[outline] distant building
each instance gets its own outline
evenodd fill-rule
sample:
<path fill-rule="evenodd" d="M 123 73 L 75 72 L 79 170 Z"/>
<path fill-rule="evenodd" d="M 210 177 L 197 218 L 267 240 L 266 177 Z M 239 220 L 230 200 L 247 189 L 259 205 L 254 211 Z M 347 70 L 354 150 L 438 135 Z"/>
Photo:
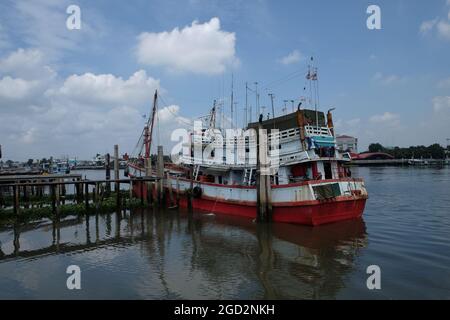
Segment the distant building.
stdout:
<path fill-rule="evenodd" d="M 346 135 L 337 135 L 336 140 L 337 146 L 339 151 L 346 152 L 358 153 L 358 149 L 357 145 L 358 143 L 358 139 L 354 137 Z"/>

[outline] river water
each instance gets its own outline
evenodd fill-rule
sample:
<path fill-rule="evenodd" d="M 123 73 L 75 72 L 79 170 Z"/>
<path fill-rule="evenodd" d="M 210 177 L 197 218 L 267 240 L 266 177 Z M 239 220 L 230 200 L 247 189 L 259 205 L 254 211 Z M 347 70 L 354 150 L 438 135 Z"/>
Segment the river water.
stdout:
<path fill-rule="evenodd" d="M 62 221 L 44 221 L 37 223 L 0 229 L 0 299 L 53 299 L 319 299 L 450 299 L 450 168 L 362 167 L 352 169 L 354 175 L 365 179 L 370 198 L 367 203 L 363 219 L 337 223 L 313 228 L 287 224 L 258 225 L 246 219 L 231 218 L 220 215 L 166 211 L 137 210 L 89 217 L 70 217 Z M 81 290 L 68 290 L 66 269 L 71 264 L 81 268 Z M 371 265 L 378 265 L 381 271 L 381 290 L 368 290 L 366 283 L 368 276 L 366 268 Z M 101 172 L 86 172 L 88 178 L 100 178 Z"/>

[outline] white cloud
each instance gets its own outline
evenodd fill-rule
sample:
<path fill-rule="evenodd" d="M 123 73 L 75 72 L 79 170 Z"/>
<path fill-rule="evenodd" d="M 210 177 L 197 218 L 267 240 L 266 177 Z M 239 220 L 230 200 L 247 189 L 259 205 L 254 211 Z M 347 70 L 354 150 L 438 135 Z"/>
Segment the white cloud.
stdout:
<path fill-rule="evenodd" d="M 8 34 L 6 32 L 5 28 L 0 23 L 0 48 L 6 48 L 10 46 L 10 40 Z"/>
<path fill-rule="evenodd" d="M 298 50 L 294 50 L 286 56 L 285 56 L 278 60 L 278 62 L 283 64 L 286 65 L 297 63 L 303 59 L 303 55 Z"/>
<path fill-rule="evenodd" d="M 438 17 L 432 20 L 425 21 L 420 25 L 419 32 L 423 35 L 429 34 L 430 33 L 434 30 L 436 31 L 437 35 L 441 38 L 446 40 L 450 40 L 450 9 L 447 13 L 446 16 L 442 18 Z M 445 5 L 450 6 L 449 1 L 447 1 Z"/>
<path fill-rule="evenodd" d="M 353 127 L 358 126 L 360 124 L 361 120 L 360 118 L 353 118 L 355 119 L 351 119 L 347 121 L 346 122 L 348 126 Z"/>
<path fill-rule="evenodd" d="M 450 89 L 450 76 L 449 78 L 443 79 L 442 80 L 438 82 L 437 87 L 443 89 L 448 89 L 446 88 Z"/>
<path fill-rule="evenodd" d="M 37 49 L 24 49 L 20 48 L 0 60 L 0 72 L 25 79 L 40 79 L 40 80 L 52 78 L 56 75 L 56 72 L 49 66 L 45 62 L 43 53 Z"/>
<path fill-rule="evenodd" d="M 60 97 L 81 103 L 85 103 L 91 105 L 131 105 L 140 106 L 150 102 L 155 90 L 160 88 L 159 80 L 149 77 L 145 70 L 139 70 L 125 80 L 120 77 L 117 77 L 111 74 L 101 74 L 97 75 L 90 73 L 86 73 L 82 75 L 72 75 L 67 78 L 62 86 L 56 90 L 49 90 L 46 95 L 52 97 Z"/>
<path fill-rule="evenodd" d="M 450 40 L 450 22 L 448 21 L 439 21 L 439 22 L 437 25 L 437 30 L 439 35 L 443 38 L 447 40 Z M 450 15 L 450 12 L 449 13 Z"/>
<path fill-rule="evenodd" d="M 377 124 L 397 125 L 401 122 L 400 121 L 399 115 L 388 112 L 386 112 L 380 115 L 375 115 L 370 118 L 370 122 Z"/>
<path fill-rule="evenodd" d="M 434 97 L 432 101 L 433 105 L 433 110 L 436 112 L 446 111 L 450 111 L 450 96 L 436 96 L 438 97 Z"/>
<path fill-rule="evenodd" d="M 435 18 L 435 19 L 422 22 L 422 23 L 419 30 L 421 34 L 426 34 L 430 32 L 435 26 L 438 21 L 438 18 Z"/>
<path fill-rule="evenodd" d="M 33 90 L 37 87 L 38 83 L 37 81 L 28 81 L 18 78 L 12 78 L 7 76 L 0 79 L 0 99 L 4 98 L 10 100 L 20 100 L 29 97 Z"/>
<path fill-rule="evenodd" d="M 230 66 L 237 62 L 235 55 L 235 46 L 236 38 L 234 33 L 221 30 L 220 22 L 219 18 L 214 17 L 208 22 L 200 24 L 195 20 L 191 26 L 187 26 L 182 29 L 176 28 L 168 32 L 152 33 L 148 32 L 142 33 L 138 36 L 138 43 L 136 51 L 137 59 L 141 64 L 153 66 L 161 66 L 166 68 L 171 71 L 180 72 L 189 72 L 201 74 L 219 74 L 224 72 L 228 66 Z"/>
<path fill-rule="evenodd" d="M 143 70 L 139 70 L 126 79 L 116 75 L 87 73 L 79 75 L 72 75 L 62 79 L 55 73 L 53 81 L 45 81 L 39 78 L 28 80 L 10 75 L 22 74 L 29 70 L 31 74 L 39 70 L 44 70 L 47 65 L 39 52 L 31 50 L 19 50 L 0 60 L 0 67 L 9 74 L 0 79 L 0 137 L 2 137 L 3 153 L 5 158 L 22 159 L 63 155 L 67 154 L 87 159 L 97 152 L 110 152 L 113 144 L 119 144 L 122 152 L 132 152 L 144 125 L 143 114 L 150 112 L 154 90 L 161 87 L 159 80 L 151 77 Z M 159 109 L 160 125 L 164 126 L 163 137 L 166 130 L 184 125 L 190 121 L 182 117 L 178 106 Z"/>
<path fill-rule="evenodd" d="M 20 35 L 21 40 L 29 46 L 38 48 L 53 58 L 60 56 L 63 51 L 77 51 L 86 50 L 87 47 L 91 48 L 95 48 L 98 41 L 88 41 L 93 39 L 98 40 L 105 33 L 105 29 L 101 24 L 102 18 L 95 13 L 95 9 L 81 6 L 81 13 L 82 25 L 80 30 L 73 31 L 66 28 L 66 20 L 68 17 L 66 10 L 69 5 L 74 4 L 69 0 L 36 0 L 32 1 L 18 1 L 12 2 L 10 14 L 15 19 L 8 28 L 14 28 L 14 32 Z"/>
<path fill-rule="evenodd" d="M 394 74 L 388 75 L 384 75 L 383 73 L 379 72 L 378 72 L 373 76 L 373 80 L 374 80 L 379 83 L 386 86 L 392 85 L 400 82 L 406 79 Z"/>

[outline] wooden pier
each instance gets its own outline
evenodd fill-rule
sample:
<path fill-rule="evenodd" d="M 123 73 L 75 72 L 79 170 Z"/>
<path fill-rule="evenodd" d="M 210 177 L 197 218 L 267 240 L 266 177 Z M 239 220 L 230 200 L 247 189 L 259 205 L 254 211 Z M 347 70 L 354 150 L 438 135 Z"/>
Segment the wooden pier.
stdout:
<path fill-rule="evenodd" d="M 15 214 L 19 214 L 21 207 L 28 208 L 30 205 L 30 196 L 41 198 L 45 195 L 50 196 L 52 211 L 58 213 L 58 208 L 61 204 L 65 204 L 68 186 L 73 186 L 74 193 L 72 194 L 72 198 L 75 203 L 80 204 L 84 203 L 86 209 L 88 209 L 91 203 L 97 207 L 106 194 L 109 196 L 110 190 L 110 185 L 114 183 L 114 191 L 117 207 L 121 207 L 121 195 L 122 191 L 120 188 L 122 184 L 129 185 L 130 195 L 130 199 L 133 195 L 131 191 L 133 183 L 138 181 L 143 182 L 156 182 L 161 179 L 157 177 L 142 177 L 122 179 L 118 178 L 118 172 L 116 172 L 115 179 L 94 180 L 82 179 L 81 174 L 49 175 L 36 175 L 0 176 L 0 209 L 4 208 L 4 195 L 10 195 L 13 199 L 13 209 Z M 44 192 L 48 189 L 48 193 Z"/>

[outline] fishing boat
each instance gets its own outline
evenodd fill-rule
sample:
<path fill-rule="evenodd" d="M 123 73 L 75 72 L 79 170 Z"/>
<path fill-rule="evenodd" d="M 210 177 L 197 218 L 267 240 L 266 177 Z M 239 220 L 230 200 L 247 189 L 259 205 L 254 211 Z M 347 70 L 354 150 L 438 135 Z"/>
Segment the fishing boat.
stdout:
<path fill-rule="evenodd" d="M 363 179 L 352 177 L 349 169 L 345 164 L 352 160 L 349 154 L 339 152 L 336 142 L 331 110 L 325 113 L 316 109 L 303 109 L 301 101 L 294 112 L 264 120 L 261 114 L 258 122 L 251 122 L 243 129 L 234 130 L 232 135 L 226 130 L 216 125 L 217 107 L 215 103 L 209 115 L 206 128 L 198 127 L 190 131 L 178 153 L 171 156 L 175 163 L 165 163 L 164 172 L 158 173 L 151 161 L 150 152 L 158 96 L 155 92 L 152 114 L 141 136 L 141 151 L 139 156 L 128 162 L 127 172 L 131 177 L 158 176 L 162 185 L 141 186 L 147 182 L 136 181 L 133 185 L 133 193 L 139 197 L 156 196 L 156 189 L 163 190 L 167 200 L 173 204 L 174 198 L 178 199 L 178 206 L 189 207 L 202 212 L 246 217 L 250 219 L 257 218 L 263 200 L 272 221 L 309 225 L 313 226 L 362 217 L 368 195 Z"/>

